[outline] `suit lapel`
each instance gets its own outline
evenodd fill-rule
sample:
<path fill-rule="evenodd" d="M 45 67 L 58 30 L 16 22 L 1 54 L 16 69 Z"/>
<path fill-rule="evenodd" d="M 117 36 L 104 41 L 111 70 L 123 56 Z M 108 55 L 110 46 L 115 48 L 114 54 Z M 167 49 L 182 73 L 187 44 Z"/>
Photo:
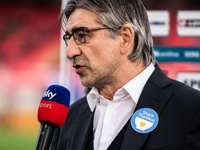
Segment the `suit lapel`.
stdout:
<path fill-rule="evenodd" d="M 171 95 L 171 91 L 168 89 L 168 85 L 172 84 L 171 83 L 170 79 L 164 75 L 164 74 L 160 69 L 157 65 L 155 70 L 147 82 L 140 97 L 137 105 L 135 111 L 142 108 L 150 108 L 156 111 L 158 115 L 159 117 L 161 113 L 161 112 Z M 137 132 L 132 128 L 131 124 L 129 124 L 121 147 L 121 150 L 125 150 L 129 149 L 140 150 L 150 133 L 142 134 Z"/>
<path fill-rule="evenodd" d="M 89 137 L 89 132 L 90 134 L 89 130 L 94 130 L 92 129 L 93 125 L 92 127 L 93 121 L 92 122 L 93 118 L 93 112 L 90 111 L 92 110 L 90 110 L 88 105 L 86 104 L 82 106 L 77 117 L 76 122 L 74 129 L 74 133 L 73 136 L 71 144 L 72 143 L 71 149 L 74 150 L 81 150 L 85 148 L 86 144 L 87 141 Z"/>

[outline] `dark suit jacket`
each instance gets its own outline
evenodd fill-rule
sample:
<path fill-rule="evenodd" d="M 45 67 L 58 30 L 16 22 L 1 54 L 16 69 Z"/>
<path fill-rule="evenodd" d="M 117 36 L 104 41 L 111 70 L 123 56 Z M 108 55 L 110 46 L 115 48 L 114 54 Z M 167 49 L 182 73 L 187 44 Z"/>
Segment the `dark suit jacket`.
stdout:
<path fill-rule="evenodd" d="M 155 130 L 149 133 L 145 134 L 138 133 L 131 127 L 130 122 L 125 134 L 125 136 L 121 146 L 121 150 L 200 150 L 200 92 L 189 87 L 184 84 L 168 78 L 165 75 L 157 65 L 156 68 L 151 76 L 147 82 L 144 88 L 140 97 L 135 111 L 142 108 L 150 108 L 154 110 L 158 113 L 159 119 L 158 125 Z M 91 123 L 93 116 L 93 112 L 91 112 L 87 102 L 86 98 L 82 98 L 71 105 L 68 116 L 65 122 L 61 128 L 56 131 L 52 144 L 51 150 L 80 150 L 84 149 L 87 140 L 89 135 L 89 131 L 91 128 Z"/>

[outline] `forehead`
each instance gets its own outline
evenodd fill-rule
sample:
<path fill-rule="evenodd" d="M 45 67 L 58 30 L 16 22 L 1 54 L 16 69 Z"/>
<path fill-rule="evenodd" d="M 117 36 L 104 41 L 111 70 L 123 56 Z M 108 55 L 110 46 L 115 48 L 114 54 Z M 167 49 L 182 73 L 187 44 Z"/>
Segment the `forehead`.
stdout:
<path fill-rule="evenodd" d="M 84 26 L 85 27 L 89 27 L 98 23 L 95 20 L 97 19 L 97 15 L 94 13 L 90 11 L 83 9 L 76 9 L 70 16 L 67 23 L 67 28 L 66 26 L 67 31 L 71 31 L 73 28 L 78 27 Z"/>

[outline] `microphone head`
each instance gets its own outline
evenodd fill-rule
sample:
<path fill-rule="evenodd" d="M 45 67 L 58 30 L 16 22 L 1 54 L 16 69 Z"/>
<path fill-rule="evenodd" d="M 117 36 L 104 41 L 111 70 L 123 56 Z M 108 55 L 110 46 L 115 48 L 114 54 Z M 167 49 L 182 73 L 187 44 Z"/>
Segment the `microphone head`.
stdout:
<path fill-rule="evenodd" d="M 65 121 L 68 113 L 70 100 L 70 93 L 68 89 L 62 86 L 58 85 L 51 85 L 46 91 L 43 96 L 40 103 L 38 110 L 38 121 L 40 122 L 44 121 L 52 123 L 58 125 L 60 128 L 62 125 Z"/>

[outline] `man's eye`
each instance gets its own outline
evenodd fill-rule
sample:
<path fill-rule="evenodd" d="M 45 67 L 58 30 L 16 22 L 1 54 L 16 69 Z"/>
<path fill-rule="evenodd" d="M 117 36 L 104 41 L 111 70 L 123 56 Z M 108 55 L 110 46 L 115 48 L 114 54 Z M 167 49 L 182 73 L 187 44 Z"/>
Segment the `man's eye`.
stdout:
<path fill-rule="evenodd" d="M 84 42 L 85 40 L 85 36 L 86 36 L 84 32 L 84 31 L 81 30 L 81 31 L 76 32 L 75 34 L 76 40 L 78 40 L 80 42 Z"/>
<path fill-rule="evenodd" d="M 85 37 L 85 34 L 83 33 L 78 33 L 77 36 L 78 39 L 81 39 Z"/>

